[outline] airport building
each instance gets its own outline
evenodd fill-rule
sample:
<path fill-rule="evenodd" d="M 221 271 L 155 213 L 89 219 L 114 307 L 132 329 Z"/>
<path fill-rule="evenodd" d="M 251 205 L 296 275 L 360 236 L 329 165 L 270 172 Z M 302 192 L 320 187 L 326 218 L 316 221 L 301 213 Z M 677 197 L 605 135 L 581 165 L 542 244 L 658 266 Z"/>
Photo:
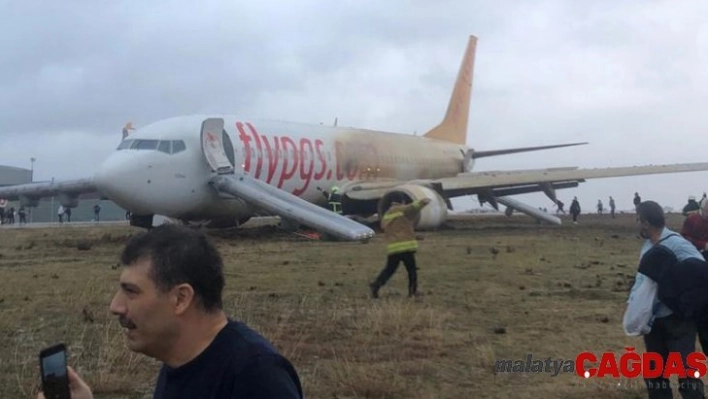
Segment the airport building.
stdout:
<path fill-rule="evenodd" d="M 101 206 L 100 219 L 103 221 L 108 221 L 125 220 L 125 211 L 110 200 L 100 200 L 99 194 L 88 194 L 81 196 L 77 207 L 71 210 L 71 220 L 79 222 L 92 221 L 94 218 L 93 207 L 97 202 Z M 58 222 L 57 210 L 60 205 L 56 197 L 41 199 L 37 207 L 33 208 L 28 208 L 27 218 L 28 222 Z M 0 165 L 0 187 L 12 185 L 24 184 L 32 182 L 32 171 L 28 169 Z M 9 201 L 5 209 L 14 207 L 17 212 L 20 206 L 19 201 Z M 15 216 L 16 224 L 19 220 L 19 216 Z"/>
<path fill-rule="evenodd" d="M 32 181 L 32 171 L 27 169 L 20 168 L 8 166 L 4 166 L 0 165 L 0 187 L 3 186 L 21 184 L 27 183 Z"/>

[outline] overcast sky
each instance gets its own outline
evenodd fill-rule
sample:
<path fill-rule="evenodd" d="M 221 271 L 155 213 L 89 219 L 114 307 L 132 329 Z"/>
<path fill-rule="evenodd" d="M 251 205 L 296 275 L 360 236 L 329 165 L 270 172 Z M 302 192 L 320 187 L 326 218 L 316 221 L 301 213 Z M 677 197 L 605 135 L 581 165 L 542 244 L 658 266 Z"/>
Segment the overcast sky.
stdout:
<path fill-rule="evenodd" d="M 138 127 L 166 117 L 195 113 L 226 113 L 261 118 L 330 124 L 338 116 L 339 126 L 353 126 L 409 134 L 426 132 L 442 118 L 469 34 L 479 37 L 467 143 L 478 150 L 587 141 L 587 146 L 480 159 L 476 170 L 536 168 L 551 166 L 597 167 L 708 161 L 708 94 L 708 1 L 482 1 L 456 0 L 426 1 L 262 1 L 256 2 L 198 1 L 124 1 L 102 2 L 77 0 L 69 2 L 5 1 L 0 9 L 0 58 L 0 164 L 30 168 L 30 157 L 36 157 L 35 179 L 86 177 L 118 144 L 122 125 L 130 119 Z M 577 188 L 559 192 L 566 205 L 575 194 L 585 210 L 593 210 L 598 198 L 615 197 L 619 209 L 630 209 L 633 192 L 678 209 L 689 195 L 708 192 L 708 172 L 590 180 Z M 518 197 L 539 207 L 552 205 L 542 194 Z M 476 207 L 476 202 L 467 199 L 462 207 Z"/>

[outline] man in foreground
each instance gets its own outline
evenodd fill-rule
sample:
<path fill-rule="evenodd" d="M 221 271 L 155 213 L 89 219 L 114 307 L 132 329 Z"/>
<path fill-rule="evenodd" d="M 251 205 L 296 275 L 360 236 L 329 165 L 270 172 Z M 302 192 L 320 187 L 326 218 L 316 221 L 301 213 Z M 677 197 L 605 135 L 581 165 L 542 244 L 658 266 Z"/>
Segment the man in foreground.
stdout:
<path fill-rule="evenodd" d="M 657 298 L 639 299 L 635 297 L 636 293 L 643 291 L 645 284 L 657 284 L 644 274 L 638 272 L 628 300 L 631 306 L 635 306 L 634 301 L 648 301 L 637 305 L 651 309 L 652 316 L 642 332 L 647 352 L 655 352 L 661 355 L 665 365 L 670 352 L 680 352 L 685 367 L 687 367 L 687 355 L 695 351 L 697 328 L 695 321 L 682 318 L 677 315 Z M 690 258 L 703 259 L 701 255 L 692 244 L 675 232 L 666 227 L 663 210 L 659 204 L 653 201 L 640 202 L 636 209 L 640 227 L 640 234 L 645 240 L 640 253 L 640 260 L 655 246 L 662 245 L 672 252 L 679 261 Z M 649 398 L 672 398 L 670 383 L 668 379 L 661 377 L 650 379 L 645 379 Z M 680 380 L 679 391 L 683 398 L 704 398 L 703 391 L 703 382 L 699 379 L 688 377 Z"/>
<path fill-rule="evenodd" d="M 163 225 L 130 239 L 121 256 L 121 262 L 125 266 L 120 278 L 120 288 L 110 304 L 110 310 L 118 319 L 125 332 L 128 348 L 164 362 L 154 391 L 154 399 L 171 398 L 302 398 L 302 391 L 298 375 L 292 365 L 263 337 L 242 323 L 228 319 L 222 308 L 222 292 L 224 285 L 221 256 L 213 245 L 200 233 L 177 225 Z M 94 398 L 90 388 L 73 369 L 69 369 L 72 399 L 85 399 Z M 38 398 L 45 399 L 41 392 Z"/>

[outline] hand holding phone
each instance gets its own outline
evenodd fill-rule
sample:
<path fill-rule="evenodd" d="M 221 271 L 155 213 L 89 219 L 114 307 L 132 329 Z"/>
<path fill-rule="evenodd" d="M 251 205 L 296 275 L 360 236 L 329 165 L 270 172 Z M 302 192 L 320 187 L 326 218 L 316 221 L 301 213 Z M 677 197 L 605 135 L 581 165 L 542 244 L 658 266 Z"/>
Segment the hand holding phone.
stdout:
<path fill-rule="evenodd" d="M 61 343 L 45 349 L 40 352 L 40 364 L 42 383 L 42 390 L 46 399 L 71 399 L 67 366 L 66 346 Z"/>
<path fill-rule="evenodd" d="M 67 353 L 65 344 L 59 344 L 45 349 L 40 352 L 40 365 L 42 381 L 42 392 L 38 394 L 37 399 L 93 399 L 93 395 L 90 388 L 72 368 L 67 365 Z"/>

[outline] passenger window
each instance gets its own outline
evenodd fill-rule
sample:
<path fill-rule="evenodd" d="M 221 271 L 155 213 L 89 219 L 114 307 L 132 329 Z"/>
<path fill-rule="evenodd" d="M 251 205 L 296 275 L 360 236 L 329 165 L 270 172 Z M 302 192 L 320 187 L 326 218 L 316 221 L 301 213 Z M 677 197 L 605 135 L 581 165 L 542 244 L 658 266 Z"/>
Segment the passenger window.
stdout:
<path fill-rule="evenodd" d="M 158 145 L 158 151 L 168 154 L 171 154 L 171 141 L 160 141 Z"/>
<path fill-rule="evenodd" d="M 134 140 L 123 140 L 117 148 L 117 150 L 122 150 L 130 148 Z"/>
<path fill-rule="evenodd" d="M 175 154 L 183 151 L 186 150 L 186 146 L 183 140 L 177 140 L 176 141 L 172 141 L 172 154 Z"/>

